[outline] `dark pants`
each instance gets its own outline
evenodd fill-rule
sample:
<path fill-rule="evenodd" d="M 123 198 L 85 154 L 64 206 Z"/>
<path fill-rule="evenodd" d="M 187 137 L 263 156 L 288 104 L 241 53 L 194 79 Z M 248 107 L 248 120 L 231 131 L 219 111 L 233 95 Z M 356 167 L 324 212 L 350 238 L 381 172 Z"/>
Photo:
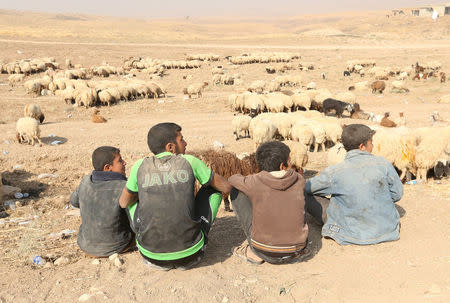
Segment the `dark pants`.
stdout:
<path fill-rule="evenodd" d="M 306 194 L 305 195 L 305 210 L 321 225 L 325 224 L 327 220 L 327 214 L 326 212 L 330 202 L 330 200 L 324 197 Z"/>
<path fill-rule="evenodd" d="M 231 202 L 235 213 L 238 219 L 247 238 L 247 240 L 252 251 L 259 257 L 265 261 L 269 263 L 275 264 L 290 263 L 295 262 L 303 253 L 289 254 L 271 253 L 254 248 L 251 244 L 252 216 L 252 205 L 250 200 L 244 193 L 233 188 L 230 193 Z"/>
<path fill-rule="evenodd" d="M 143 258 L 152 263 L 159 266 L 168 268 L 189 266 L 194 263 L 198 263 L 203 258 L 206 245 L 208 241 L 208 235 L 218 209 L 222 198 L 221 193 L 209 186 L 200 188 L 195 198 L 194 221 L 200 221 L 200 228 L 204 235 L 204 246 L 198 251 L 192 255 L 176 260 L 159 260 L 151 259 L 141 254 Z M 131 220 L 128 210 L 127 212 Z M 129 221 L 133 223 L 133 220 Z"/>

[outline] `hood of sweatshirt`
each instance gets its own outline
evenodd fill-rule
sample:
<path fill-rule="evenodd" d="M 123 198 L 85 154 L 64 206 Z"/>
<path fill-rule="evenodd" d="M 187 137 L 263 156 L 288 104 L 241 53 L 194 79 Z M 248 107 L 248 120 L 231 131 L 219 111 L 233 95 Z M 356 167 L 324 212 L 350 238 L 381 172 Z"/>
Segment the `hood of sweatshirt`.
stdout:
<path fill-rule="evenodd" d="M 270 173 L 266 171 L 261 171 L 260 173 L 256 174 L 256 177 L 263 183 L 267 186 L 273 189 L 278 190 L 286 190 L 296 182 L 298 178 L 298 174 L 292 169 L 290 169 L 286 171 L 286 173 L 281 177 L 277 177 Z"/>

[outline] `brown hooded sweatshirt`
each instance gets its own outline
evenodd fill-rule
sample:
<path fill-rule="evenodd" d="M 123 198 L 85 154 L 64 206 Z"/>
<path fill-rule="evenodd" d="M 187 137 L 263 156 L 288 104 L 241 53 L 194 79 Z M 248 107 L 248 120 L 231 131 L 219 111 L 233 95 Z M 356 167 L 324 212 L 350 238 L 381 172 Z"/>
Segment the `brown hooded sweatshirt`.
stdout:
<path fill-rule="evenodd" d="M 308 226 L 305 221 L 305 200 L 304 195 L 305 181 L 303 177 L 292 169 L 290 169 L 283 174 L 283 171 L 274 173 L 270 173 L 265 171 L 250 176 L 234 175 L 229 178 L 230 184 L 240 191 L 246 194 L 251 201 L 253 210 L 252 220 L 251 241 L 251 245 L 257 249 L 274 253 L 294 253 L 303 249 L 306 245 L 308 233 Z M 279 172 L 281 176 L 274 176 Z"/>

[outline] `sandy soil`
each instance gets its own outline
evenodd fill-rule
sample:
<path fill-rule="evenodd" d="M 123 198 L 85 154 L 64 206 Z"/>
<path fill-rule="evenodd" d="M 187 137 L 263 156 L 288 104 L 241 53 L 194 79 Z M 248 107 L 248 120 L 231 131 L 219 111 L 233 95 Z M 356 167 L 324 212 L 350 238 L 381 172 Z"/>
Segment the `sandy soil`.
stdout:
<path fill-rule="evenodd" d="M 76 243 L 77 232 L 66 237 L 53 236 L 63 230 L 78 230 L 80 219 L 71 209 L 67 209 L 69 195 L 91 170 L 90 155 L 96 147 L 107 144 L 119 147 L 127 164 L 127 174 L 135 160 L 149 154 L 145 139 L 149 127 L 161 121 L 173 121 L 182 125 L 189 151 L 212 147 L 214 140 L 222 142 L 226 149 L 237 153 L 254 151 L 251 139 L 234 140 L 230 126 L 233 115 L 226 100 L 229 94 L 243 88 L 232 86 L 212 86 L 198 99 L 184 100 L 181 90 L 191 82 L 211 81 L 211 69 L 221 63 L 227 70 L 242 73 L 245 84 L 258 79 L 272 79 L 264 70 L 265 64 L 233 66 L 223 60 L 217 63 L 205 63 L 199 70 L 171 70 L 160 82 L 168 89 L 168 97 L 162 101 L 144 99 L 100 108 L 100 114 L 108 119 L 107 124 L 94 124 L 89 120 L 93 109 L 75 108 L 67 105 L 57 97 L 30 97 L 20 85 L 12 89 L 7 84 L 7 75 L 0 75 L 0 166 L 4 183 L 22 188 L 31 197 L 19 200 L 24 206 L 4 210 L 0 222 L 0 298 L 2 302 L 75 302 L 83 294 L 92 295 L 88 302 L 130 302 L 135 301 L 200 302 L 447 302 L 450 298 L 450 258 L 449 251 L 450 180 L 431 181 L 427 184 L 405 186 L 405 195 L 397 205 L 401 218 L 401 237 L 399 241 L 372 246 L 340 246 L 333 241 L 320 238 L 320 227 L 309 216 L 311 257 L 303 263 L 278 266 L 267 264 L 252 266 L 231 255 L 229 250 L 244 241 L 244 236 L 233 213 L 228 213 L 221 209 L 212 230 L 206 257 L 198 267 L 188 271 L 173 270 L 168 272 L 160 272 L 143 266 L 138 251 L 123 255 L 124 264 L 119 268 L 106 259 L 101 259 L 99 265 L 90 264 L 94 260 L 82 254 Z M 214 53 L 222 55 L 235 55 L 264 47 L 264 41 L 220 46 L 214 40 L 172 47 L 168 44 L 129 44 L 127 40 L 106 44 L 79 39 L 90 44 L 60 44 L 36 39 L 30 44 L 24 36 L 11 37 L 1 34 L 0 60 L 52 56 L 62 64 L 67 57 L 85 66 L 100 65 L 103 60 L 120 67 L 123 58 L 130 56 L 175 59 L 181 59 L 185 53 Z M 441 61 L 444 71 L 450 71 L 450 44 L 445 40 L 438 40 L 435 47 L 423 44 L 415 45 L 399 37 L 397 43 L 371 48 L 364 39 L 348 44 L 347 40 L 314 48 L 315 43 L 300 45 L 301 61 L 315 62 L 315 71 L 293 71 L 303 75 L 305 84 L 312 80 L 336 93 L 343 91 L 354 82 L 372 79 L 344 78 L 342 74 L 347 60 L 357 58 L 372 58 L 380 65 L 404 65 L 434 60 Z M 438 97 L 450 93 L 449 82 L 442 84 L 435 78 L 425 81 L 407 81 L 411 91 L 407 94 L 393 94 L 388 91 L 380 96 L 364 92 L 357 95 L 361 108 L 379 114 L 389 110 L 393 116 L 402 111 L 406 113 L 408 127 L 430 126 L 429 114 L 437 109 L 444 119 L 450 119 L 450 105 L 437 103 Z M 22 115 L 24 105 L 31 102 L 39 104 L 46 114 L 45 124 L 41 125 L 42 147 L 19 145 L 15 140 L 15 121 Z M 325 168 L 326 153 L 310 153 L 310 160 L 306 168 L 308 177 Z M 69 265 L 37 267 L 30 264 L 30 257 L 39 255 L 53 261 L 62 256 L 69 258 Z M 293 44 L 281 42 L 270 47 L 270 51 L 292 51 Z M 56 174 L 56 178 L 37 179 L 42 172 Z M 351 26 L 351 16 L 339 23 Z M 181 76 L 191 74 L 194 80 L 186 81 Z M 63 143 L 55 146 L 49 143 L 58 139 Z M 321 72 L 326 72 L 327 80 L 320 79 Z M 148 79 L 145 75 L 138 74 L 137 78 Z M 449 29 L 447 20 L 443 27 Z"/>

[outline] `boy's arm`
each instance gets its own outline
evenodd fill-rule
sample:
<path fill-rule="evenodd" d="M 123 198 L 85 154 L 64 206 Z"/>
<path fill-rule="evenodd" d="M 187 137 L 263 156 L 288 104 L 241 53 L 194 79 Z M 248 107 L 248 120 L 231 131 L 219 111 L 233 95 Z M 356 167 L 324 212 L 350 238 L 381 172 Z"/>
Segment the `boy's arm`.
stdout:
<path fill-rule="evenodd" d="M 143 159 L 141 159 L 134 163 L 130 171 L 130 175 L 119 199 L 119 203 L 120 207 L 125 208 L 132 205 L 133 204 L 138 200 L 138 187 L 137 176 L 138 170 L 140 166 L 142 163 Z"/>
<path fill-rule="evenodd" d="M 137 193 L 133 193 L 128 190 L 126 186 L 125 186 L 119 199 L 119 205 L 123 208 L 125 208 L 132 205 L 133 204 L 138 200 L 138 195 Z"/>
<path fill-rule="evenodd" d="M 223 193 L 227 194 L 231 191 L 231 186 L 226 179 L 219 175 L 213 172 L 204 162 L 197 158 L 191 155 L 182 155 L 190 164 L 192 168 L 195 178 L 199 181 L 201 185 L 210 185 L 217 190 Z"/>
<path fill-rule="evenodd" d="M 312 178 L 307 181 L 305 187 L 305 192 L 306 194 L 323 196 L 331 195 L 332 193 L 332 186 L 331 177 L 327 169 L 325 169 L 320 175 Z"/>
<path fill-rule="evenodd" d="M 77 208 L 81 207 L 79 205 L 79 194 L 78 196 L 79 187 L 76 188 L 76 189 L 71 195 L 69 200 L 71 205 L 76 208 Z"/>
<path fill-rule="evenodd" d="M 394 203 L 398 201 L 402 198 L 403 194 L 403 185 L 397 173 L 391 163 L 388 163 L 387 171 L 388 179 L 388 183 L 391 196 L 392 199 Z"/>
<path fill-rule="evenodd" d="M 224 194 L 229 194 L 231 190 L 231 186 L 225 178 L 221 176 L 214 173 L 211 181 L 211 186 Z"/>

